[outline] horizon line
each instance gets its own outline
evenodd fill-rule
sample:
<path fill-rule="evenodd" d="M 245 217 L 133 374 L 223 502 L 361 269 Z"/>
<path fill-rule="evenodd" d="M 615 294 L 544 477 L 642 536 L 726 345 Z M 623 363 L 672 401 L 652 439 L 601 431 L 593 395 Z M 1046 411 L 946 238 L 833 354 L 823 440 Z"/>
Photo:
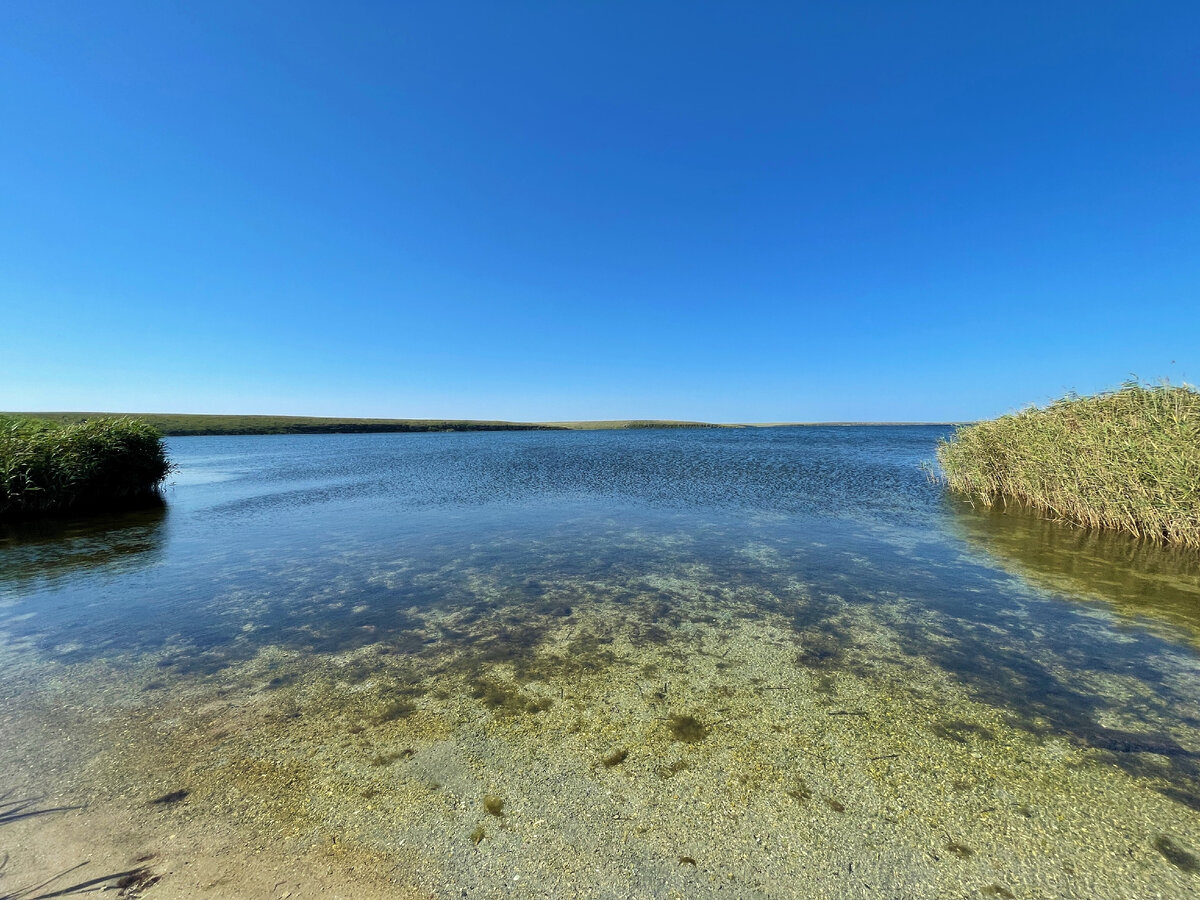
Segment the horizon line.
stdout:
<path fill-rule="evenodd" d="M 535 420 L 433 417 L 336 416 L 263 413 L 205 413 L 56 410 L 0 410 L 0 416 L 115 417 L 216 420 L 221 419 L 260 420 L 255 424 L 266 424 L 261 420 L 286 420 L 295 424 L 309 422 L 326 424 L 415 425 L 471 425 L 559 428 L 586 426 L 602 429 L 606 426 L 614 428 L 631 425 L 672 427 L 761 428 L 771 427 L 940 425 L 945 426 L 971 424 L 974 420 L 852 420 L 732 421 L 720 422 L 692 419 L 648 418 L 643 417 L 625 418 Z"/>

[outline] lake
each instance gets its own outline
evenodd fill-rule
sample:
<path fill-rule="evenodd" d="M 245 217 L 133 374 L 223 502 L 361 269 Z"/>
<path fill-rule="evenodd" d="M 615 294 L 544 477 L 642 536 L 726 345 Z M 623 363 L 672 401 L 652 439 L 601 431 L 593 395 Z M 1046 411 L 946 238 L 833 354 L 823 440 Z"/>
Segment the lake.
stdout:
<path fill-rule="evenodd" d="M 729 429 L 173 438 L 166 509 L 0 530 L 0 897 L 56 877 L 47 892 L 130 871 L 127 896 L 579 897 L 1192 897 L 1200 884 L 1200 557 L 949 500 L 923 471 L 945 426 Z"/>

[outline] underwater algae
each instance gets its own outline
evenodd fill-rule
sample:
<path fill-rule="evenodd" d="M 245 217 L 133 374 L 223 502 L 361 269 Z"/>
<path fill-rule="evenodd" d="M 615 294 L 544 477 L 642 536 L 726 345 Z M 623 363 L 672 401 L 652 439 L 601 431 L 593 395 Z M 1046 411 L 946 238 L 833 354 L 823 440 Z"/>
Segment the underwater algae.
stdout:
<path fill-rule="evenodd" d="M 628 757 L 629 752 L 628 748 L 621 748 L 612 751 L 604 755 L 601 760 L 602 764 L 607 768 L 611 768 L 624 762 Z"/>
<path fill-rule="evenodd" d="M 92 798 L 120 799 L 152 772 L 157 784 L 188 785 L 186 807 L 237 819 L 239 829 L 313 853 L 357 853 L 380 863 L 402 859 L 414 882 L 447 879 L 490 896 L 519 869 L 555 890 L 568 891 L 584 860 L 600 854 L 602 883 L 666 894 L 675 890 L 703 896 L 733 882 L 747 891 L 784 889 L 806 873 L 853 871 L 862 887 L 908 883 L 912 896 L 939 896 L 973 881 L 985 896 L 1030 889 L 1074 891 L 1090 878 L 1094 892 L 1195 877 L 1186 864 L 1198 835 L 1193 811 L 1162 793 L 1147 792 L 1099 751 L 1040 732 L 1004 711 L 972 700 L 957 682 L 923 659 L 908 657 L 868 611 L 826 598 L 844 636 L 846 666 L 814 669 L 796 664 L 796 648 L 810 638 L 811 622 L 797 633 L 795 616 L 710 603 L 701 588 L 681 597 L 666 641 L 640 642 L 640 602 L 624 595 L 618 620 L 609 601 L 592 602 L 580 591 L 570 617 L 542 617 L 514 604 L 461 614 L 437 609 L 418 616 L 421 632 L 462 636 L 425 645 L 416 657 L 369 645 L 329 658 L 271 648 L 199 681 L 174 673 L 152 694 L 132 689 L 107 728 L 121 734 L 148 717 L 170 716 L 175 726 L 120 754 L 100 754 L 104 776 L 87 781 Z M 446 845 L 487 851 L 482 857 L 411 855 L 403 848 Z M 1163 867 L 1124 871 L 1130 837 Z M 62 674 L 53 683 L 81 701 L 88 679 Z M 507 645 L 521 619 L 530 644 L 521 651 Z M 1043 861 L 1049 856 L 1077 873 L 1067 882 Z M 400 695 L 405 715 L 382 715 Z M 511 698 L 555 698 L 544 707 Z M 499 658 L 493 649 L 498 635 L 509 648 Z M 145 677 L 163 669 L 146 659 Z"/>
<path fill-rule="evenodd" d="M 705 739 L 709 734 L 709 726 L 693 715 L 673 714 L 668 719 L 670 731 L 675 740 L 687 743 L 696 743 Z"/>
<path fill-rule="evenodd" d="M 1172 838 L 1166 835 L 1159 835 L 1153 841 L 1153 846 L 1168 862 L 1185 872 L 1192 873 L 1200 872 L 1200 858 L 1179 846 Z"/>

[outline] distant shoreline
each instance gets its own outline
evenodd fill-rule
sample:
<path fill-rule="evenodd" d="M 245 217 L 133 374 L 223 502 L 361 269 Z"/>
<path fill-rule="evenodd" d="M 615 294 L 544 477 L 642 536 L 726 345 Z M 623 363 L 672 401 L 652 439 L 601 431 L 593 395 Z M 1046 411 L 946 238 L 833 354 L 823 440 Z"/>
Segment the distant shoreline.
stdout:
<path fill-rule="evenodd" d="M 943 425 L 962 424 L 937 422 L 791 422 L 769 423 L 715 423 L 667 420 L 602 420 L 563 422 L 514 422 L 498 420 L 452 420 L 309 417 L 293 416 L 86 412 L 11 412 L 0 415 L 43 419 L 62 424 L 72 424 L 100 417 L 130 417 L 146 422 L 166 436 L 203 436 L 212 435 L 421 433 L 436 432 L 581 430 L 626 430 L 672 428 L 743 428 L 766 427 Z"/>

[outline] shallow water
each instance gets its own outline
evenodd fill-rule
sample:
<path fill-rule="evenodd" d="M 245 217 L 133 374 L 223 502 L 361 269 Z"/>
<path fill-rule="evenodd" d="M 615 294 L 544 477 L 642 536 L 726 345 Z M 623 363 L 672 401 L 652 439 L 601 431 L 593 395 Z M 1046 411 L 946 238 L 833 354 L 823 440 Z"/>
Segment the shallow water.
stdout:
<path fill-rule="evenodd" d="M 948 429 L 924 427 L 173 438 L 168 445 L 179 468 L 163 511 L 0 531 L 0 716 L 10 738 L 0 755 L 9 783 L 71 805 L 128 810 L 165 832 L 238 835 L 235 843 L 320 862 L 334 879 L 368 878 L 420 896 L 475 896 L 1192 896 L 1200 886 L 1200 567 L 1195 556 L 1088 534 L 1022 514 L 981 512 L 943 496 L 919 468 Z M 186 883 L 160 847 L 158 892 Z"/>

